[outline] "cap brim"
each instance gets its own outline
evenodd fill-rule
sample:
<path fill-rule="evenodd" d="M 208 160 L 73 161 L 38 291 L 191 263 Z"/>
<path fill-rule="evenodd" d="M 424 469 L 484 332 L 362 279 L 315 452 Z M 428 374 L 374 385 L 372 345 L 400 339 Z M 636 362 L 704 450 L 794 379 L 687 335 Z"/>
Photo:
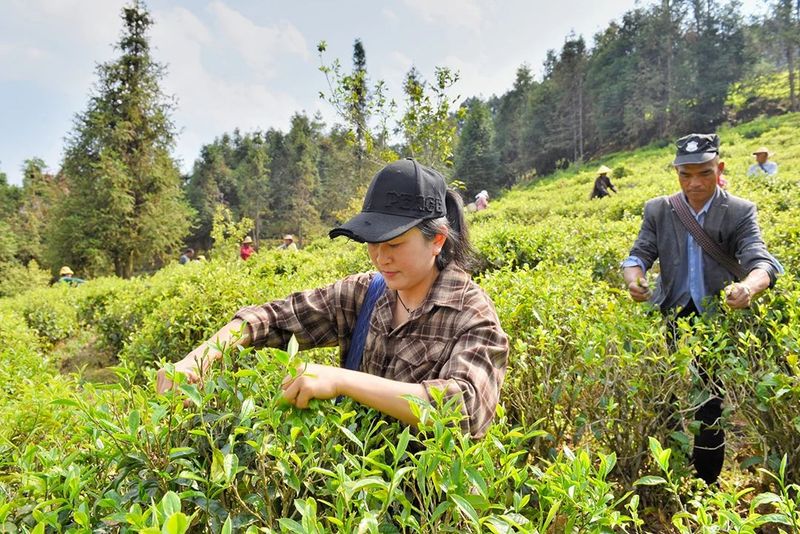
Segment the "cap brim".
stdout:
<path fill-rule="evenodd" d="M 698 164 L 707 162 L 713 159 L 718 156 L 718 153 L 712 152 L 700 152 L 698 153 L 681 155 L 676 157 L 673 162 L 673 166 L 688 164 Z"/>
<path fill-rule="evenodd" d="M 333 229 L 328 233 L 331 239 L 342 235 L 358 242 L 377 243 L 388 241 L 404 233 L 421 222 L 425 218 L 415 218 L 372 212 L 362 212 L 340 226 Z"/>

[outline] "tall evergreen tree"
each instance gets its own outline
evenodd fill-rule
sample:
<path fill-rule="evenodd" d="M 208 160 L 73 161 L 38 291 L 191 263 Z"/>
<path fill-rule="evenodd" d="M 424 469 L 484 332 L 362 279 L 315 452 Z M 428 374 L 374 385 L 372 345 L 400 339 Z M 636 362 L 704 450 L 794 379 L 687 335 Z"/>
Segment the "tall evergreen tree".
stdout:
<path fill-rule="evenodd" d="M 170 153 L 174 143 L 174 127 L 168 117 L 173 105 L 158 86 L 165 70 L 151 57 L 147 31 L 153 22 L 143 4 L 136 0 L 122 10 L 123 32 L 117 47 L 121 57 L 98 67 L 98 81 L 86 111 L 76 117 L 74 129 L 68 138 L 63 169 L 68 180 L 69 194 L 60 205 L 56 224 L 52 228 L 52 253 L 57 259 L 55 263 L 70 263 L 94 274 L 111 270 L 119 276 L 129 278 L 137 267 L 158 263 L 174 253 L 189 230 L 191 212 L 182 195 L 178 168 Z"/>
<path fill-rule="evenodd" d="M 21 188 L 9 184 L 6 173 L 0 171 L 0 220 L 7 219 L 17 212 L 21 198 Z"/>
<path fill-rule="evenodd" d="M 523 145 L 525 128 L 524 115 L 528 94 L 534 84 L 533 78 L 530 69 L 527 65 L 522 65 L 517 69 L 516 76 L 512 89 L 494 101 L 489 104 L 494 110 L 495 147 L 501 168 L 497 171 L 503 175 L 503 182 L 512 183 L 515 178 L 527 170 L 528 162 L 525 157 L 530 151 Z"/>
<path fill-rule="evenodd" d="M 356 156 L 360 168 L 366 155 L 366 137 L 368 129 L 367 125 L 369 117 L 367 105 L 368 89 L 366 63 L 366 52 L 360 39 L 356 39 L 353 48 L 353 72 L 350 81 L 350 89 L 352 94 L 352 98 L 349 104 L 350 112 L 353 117 L 353 121 L 356 125 Z"/>
<path fill-rule="evenodd" d="M 455 154 L 454 177 L 464 182 L 467 186 L 467 192 L 471 195 L 485 189 L 493 193 L 497 191 L 504 183 L 503 176 L 500 172 L 499 159 L 493 142 L 494 130 L 491 114 L 487 105 L 478 99 L 471 99 L 468 104 L 468 108 Z"/>
<path fill-rule="evenodd" d="M 771 7 L 770 17 L 765 21 L 773 41 L 784 54 L 786 71 L 788 71 L 788 77 L 790 100 L 790 110 L 795 111 L 800 110 L 800 99 L 797 94 L 797 75 L 800 68 L 798 61 L 798 55 L 800 51 L 800 0 L 775 0 Z"/>
<path fill-rule="evenodd" d="M 214 214 L 218 205 L 225 203 L 226 197 L 224 192 L 226 188 L 232 181 L 232 171 L 225 160 L 225 151 L 218 139 L 216 142 L 202 147 L 200 157 L 195 161 L 192 172 L 187 181 L 186 188 L 186 195 L 191 205 L 196 212 L 195 226 L 190 242 L 195 247 L 208 250 L 212 245 L 211 234 Z"/>
<path fill-rule="evenodd" d="M 36 259 L 38 263 L 47 263 L 42 247 L 52 215 L 52 209 L 67 192 L 67 189 L 63 175 L 53 175 L 45 172 L 45 163 L 39 158 L 32 158 L 25 161 L 23 169 L 23 182 L 22 195 L 18 215 L 13 221 L 12 226 L 21 239 L 18 254 L 19 259 L 26 264 L 32 259 Z"/>
<path fill-rule="evenodd" d="M 673 126 L 669 133 L 676 134 L 688 131 L 712 132 L 724 119 L 723 108 L 730 85 L 741 77 L 743 70 L 744 33 L 740 15 L 733 5 L 710 1 L 692 0 L 688 10 L 690 14 L 682 41 L 680 61 L 685 65 L 681 73 L 682 84 L 675 85 L 680 107 L 674 111 L 681 115 L 673 121 Z"/>
<path fill-rule="evenodd" d="M 269 156 L 266 149 L 265 142 L 261 133 L 244 136 L 241 142 L 241 158 L 234 171 L 235 178 L 239 188 L 241 203 L 240 209 L 242 216 L 250 218 L 254 225 L 254 234 L 257 244 L 261 234 L 263 220 L 270 215 L 268 203 L 268 198 L 270 190 L 269 175 Z"/>
<path fill-rule="evenodd" d="M 319 185 L 318 159 L 319 155 L 318 134 L 307 116 L 297 114 L 292 118 L 290 131 L 286 137 L 286 147 L 290 159 L 288 176 L 289 182 L 285 184 L 288 203 L 287 210 L 279 215 L 288 230 L 296 234 L 301 241 L 307 236 L 319 231 L 321 227 L 319 211 L 314 201 Z"/>
<path fill-rule="evenodd" d="M 583 159 L 584 148 L 584 129 L 588 114 L 587 109 L 588 101 L 585 96 L 586 49 L 583 39 L 571 37 L 565 43 L 560 53 L 550 50 L 547 55 L 544 67 L 544 78 L 541 84 L 534 85 L 529 92 L 524 116 L 525 130 L 525 145 L 533 151 L 529 161 L 540 175 L 551 171 L 558 166 Z"/>
<path fill-rule="evenodd" d="M 625 108 L 631 87 L 631 78 L 634 73 L 633 44 L 629 25 L 612 22 L 605 31 L 595 36 L 595 44 L 587 69 L 586 89 L 592 111 L 592 120 L 591 125 L 594 150 L 611 150 L 624 146 L 628 141 L 625 131 Z"/>

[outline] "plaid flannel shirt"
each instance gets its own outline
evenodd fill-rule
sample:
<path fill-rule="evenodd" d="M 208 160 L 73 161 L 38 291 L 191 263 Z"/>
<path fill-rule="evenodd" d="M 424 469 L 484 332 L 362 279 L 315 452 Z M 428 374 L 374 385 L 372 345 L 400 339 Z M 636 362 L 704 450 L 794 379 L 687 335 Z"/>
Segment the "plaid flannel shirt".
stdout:
<path fill-rule="evenodd" d="M 509 345 L 490 299 L 465 271 L 451 265 L 441 271 L 422 305 L 411 312 L 408 321 L 396 328 L 392 327 L 393 310 L 396 302 L 396 291 L 387 289 L 378 299 L 373 310 L 360 371 L 402 382 L 421 383 L 428 393 L 432 387 L 444 390 L 447 397 L 461 395 L 464 415 L 463 429 L 475 437 L 484 435 L 494 415 L 506 369 Z M 242 308 L 234 316 L 250 324 L 252 344 L 256 347 L 285 347 L 294 333 L 301 349 L 339 345 L 342 362 L 348 351 L 352 330 L 374 273 L 364 273 L 349 276 L 326 287 L 295 293 L 284 299 L 262 305 Z"/>

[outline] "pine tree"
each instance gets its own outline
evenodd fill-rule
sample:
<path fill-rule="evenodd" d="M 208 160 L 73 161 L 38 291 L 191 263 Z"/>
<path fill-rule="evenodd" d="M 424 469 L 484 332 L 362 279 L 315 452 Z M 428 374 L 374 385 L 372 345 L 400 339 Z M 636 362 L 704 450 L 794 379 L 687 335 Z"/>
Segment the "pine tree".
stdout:
<path fill-rule="evenodd" d="M 6 173 L 0 171 L 0 220 L 13 216 L 18 210 L 21 199 L 21 188 L 9 184 Z"/>
<path fill-rule="evenodd" d="M 124 26 L 118 47 L 120 58 L 97 67 L 98 80 L 86 110 L 76 117 L 74 128 L 68 139 L 63 167 L 70 193 L 60 205 L 56 223 L 51 229 L 52 252 L 56 263 L 69 263 L 93 275 L 112 271 L 122 277 L 130 277 L 135 269 L 163 261 L 178 248 L 189 229 L 191 211 L 181 194 L 179 170 L 170 153 L 174 143 L 174 128 L 169 118 L 173 105 L 158 86 L 165 69 L 151 58 L 147 32 L 153 21 L 146 9 L 138 0 L 121 12 Z"/>
<path fill-rule="evenodd" d="M 798 54 L 800 50 L 800 0 L 776 0 L 771 7 L 771 17 L 766 21 L 766 25 L 771 31 L 772 37 L 776 44 L 782 51 L 784 55 L 786 68 L 788 72 L 788 78 L 791 112 L 800 110 L 800 100 L 797 95 L 797 72 L 800 68 L 798 64 Z"/>
<path fill-rule="evenodd" d="M 225 161 L 224 148 L 216 141 L 211 144 L 202 146 L 200 158 L 195 161 L 192 173 L 188 178 L 185 191 L 188 200 L 196 212 L 195 226 L 190 241 L 191 246 L 201 249 L 209 249 L 212 245 L 211 233 L 213 225 L 213 218 L 217 206 L 223 204 L 225 200 L 225 195 L 223 191 L 223 184 L 227 184 L 232 181 L 232 172 Z"/>
<path fill-rule="evenodd" d="M 317 134 L 311 122 L 305 115 L 296 114 L 292 119 L 290 131 L 285 140 L 290 162 L 287 177 L 290 181 L 285 185 L 288 196 L 288 210 L 281 214 L 281 219 L 288 230 L 296 234 L 301 241 L 306 237 L 318 232 L 321 228 L 319 211 L 314 201 L 319 184 L 318 162 L 319 152 Z"/>
<path fill-rule="evenodd" d="M 467 191 L 471 196 L 484 188 L 494 194 L 503 184 L 503 176 L 500 172 L 498 155 L 494 148 L 494 129 L 491 114 L 487 105 L 478 99 L 473 99 L 469 102 L 468 109 L 457 148 L 455 152 L 455 177 L 467 184 Z"/>
<path fill-rule="evenodd" d="M 527 65 L 523 65 L 518 68 L 513 88 L 495 101 L 491 101 L 490 105 L 495 111 L 494 129 L 496 134 L 494 140 L 496 150 L 499 155 L 499 163 L 502 167 L 500 171 L 504 176 L 504 182 L 513 183 L 514 179 L 527 170 L 528 162 L 526 158 L 530 151 L 525 149 L 524 142 L 525 123 L 524 118 L 525 108 L 529 93 L 534 83 L 530 69 Z"/>
<path fill-rule="evenodd" d="M 53 175 L 45 172 L 45 162 L 39 158 L 32 158 L 25 161 L 23 171 L 23 185 L 20 205 L 18 214 L 12 222 L 12 226 L 20 238 L 18 257 L 25 265 L 33 258 L 39 263 L 46 263 L 42 247 L 46 234 L 49 222 L 52 217 L 52 209 L 62 197 L 66 194 L 67 190 L 63 175 Z"/>
<path fill-rule="evenodd" d="M 266 149 L 265 142 L 260 132 L 242 138 L 240 147 L 241 159 L 236 166 L 234 174 L 239 190 L 241 216 L 251 219 L 254 224 L 254 235 L 257 247 L 261 233 L 263 221 L 270 216 L 268 202 L 270 190 L 269 175 L 269 155 Z"/>
<path fill-rule="evenodd" d="M 350 112 L 356 125 L 356 147 L 355 147 L 357 163 L 360 169 L 366 156 L 366 139 L 368 128 L 369 111 L 367 107 L 368 89 L 366 62 L 366 52 L 360 39 L 356 39 L 353 48 L 353 72 L 349 82 L 352 99 L 349 103 Z"/>

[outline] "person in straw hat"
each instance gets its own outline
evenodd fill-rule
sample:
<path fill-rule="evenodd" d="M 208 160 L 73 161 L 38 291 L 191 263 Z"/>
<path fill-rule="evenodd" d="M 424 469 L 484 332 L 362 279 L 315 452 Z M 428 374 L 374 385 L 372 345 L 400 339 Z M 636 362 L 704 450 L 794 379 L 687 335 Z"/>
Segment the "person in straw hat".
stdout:
<path fill-rule="evenodd" d="M 768 161 L 768 159 L 772 154 L 766 147 L 762 146 L 751 154 L 756 157 L 756 163 L 753 164 L 748 168 L 747 175 L 752 177 L 764 175 L 772 176 L 777 174 L 778 170 L 778 164 L 772 161 Z"/>
<path fill-rule="evenodd" d="M 69 266 L 63 265 L 59 272 L 59 282 L 67 283 L 74 286 L 80 284 L 84 282 L 84 280 L 79 278 L 74 277 L 74 273 Z"/>
<path fill-rule="evenodd" d="M 595 180 L 593 189 L 589 199 L 608 197 L 609 195 L 608 189 L 611 189 L 615 194 L 617 191 L 607 175 L 613 171 L 608 166 L 603 165 L 598 168 L 598 175 Z"/>
<path fill-rule="evenodd" d="M 293 251 L 297 251 L 298 249 L 297 245 L 295 244 L 293 235 L 289 234 L 283 235 L 283 243 L 277 247 L 281 250 Z"/>
<path fill-rule="evenodd" d="M 464 416 L 460 427 L 474 437 L 484 436 L 495 414 L 506 369 L 509 344 L 489 296 L 473 281 L 467 270 L 474 264 L 460 195 L 449 188 L 442 174 L 409 158 L 388 164 L 372 178 L 360 213 L 328 234 L 332 238 L 340 236 L 365 244 L 374 271 L 349 275 L 325 287 L 292 293 L 287 298 L 240 309 L 231 322 L 174 365 L 174 371 L 183 373 L 189 382 L 197 382 L 212 371 L 212 362 L 221 357 L 220 346 L 286 347 L 294 335 L 301 349 L 340 346 L 340 366 L 322 365 L 309 362 L 299 366 L 297 374 L 286 376 L 281 385 L 283 399 L 300 409 L 307 408 L 311 399 L 324 400 L 344 396 L 412 426 L 419 422 L 419 411 L 413 410 L 408 396 L 434 402 L 436 390 L 459 405 Z M 173 375 L 163 368 L 157 375 L 157 391 L 161 393 L 173 389 Z"/>
<path fill-rule="evenodd" d="M 248 234 L 243 240 L 240 249 L 240 256 L 242 260 L 247 260 L 255 251 L 253 244 L 253 240 Z"/>

